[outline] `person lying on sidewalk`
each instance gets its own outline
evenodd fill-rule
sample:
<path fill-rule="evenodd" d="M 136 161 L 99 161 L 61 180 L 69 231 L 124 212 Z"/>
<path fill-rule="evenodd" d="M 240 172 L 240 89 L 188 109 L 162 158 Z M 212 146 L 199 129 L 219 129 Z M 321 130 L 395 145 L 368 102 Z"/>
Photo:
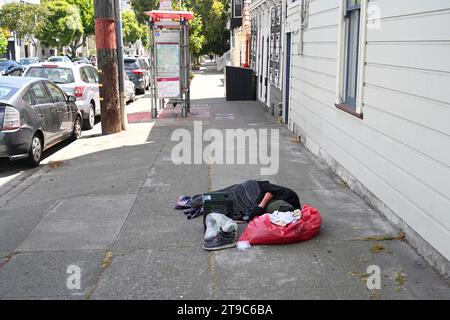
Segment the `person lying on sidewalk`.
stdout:
<path fill-rule="evenodd" d="M 259 181 L 258 183 L 261 190 L 261 193 L 257 200 L 258 205 L 254 209 L 248 219 L 251 220 L 255 217 L 267 213 L 267 208 L 270 203 L 276 201 L 283 201 L 289 204 L 295 209 L 301 209 L 300 201 L 298 195 L 292 190 L 286 187 L 281 186 L 273 184 L 268 181 Z"/>
<path fill-rule="evenodd" d="M 237 221 L 249 221 L 258 216 L 268 212 L 267 210 L 268 206 L 272 206 L 277 202 L 282 202 L 289 207 L 289 210 L 302 209 L 298 195 L 292 190 L 286 187 L 273 184 L 268 181 L 249 180 L 242 183 L 233 185 L 226 188 L 209 193 L 209 194 L 218 193 L 230 193 L 232 198 L 234 210 L 232 218 Z M 203 194 L 192 196 L 181 196 L 175 205 L 175 209 L 189 209 L 184 212 L 188 219 L 197 217 L 203 214 Z M 276 210 L 280 210 L 278 207 Z"/>

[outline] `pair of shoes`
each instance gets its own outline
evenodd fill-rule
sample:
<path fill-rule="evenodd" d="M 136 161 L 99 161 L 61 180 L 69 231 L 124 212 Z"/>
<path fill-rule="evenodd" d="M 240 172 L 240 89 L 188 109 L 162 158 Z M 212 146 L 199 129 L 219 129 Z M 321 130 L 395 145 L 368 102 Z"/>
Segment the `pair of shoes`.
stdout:
<path fill-rule="evenodd" d="M 235 247 L 236 245 L 236 232 L 226 232 L 221 229 L 217 232 L 217 236 L 207 241 L 204 241 L 203 247 L 205 250 L 212 251 Z"/>

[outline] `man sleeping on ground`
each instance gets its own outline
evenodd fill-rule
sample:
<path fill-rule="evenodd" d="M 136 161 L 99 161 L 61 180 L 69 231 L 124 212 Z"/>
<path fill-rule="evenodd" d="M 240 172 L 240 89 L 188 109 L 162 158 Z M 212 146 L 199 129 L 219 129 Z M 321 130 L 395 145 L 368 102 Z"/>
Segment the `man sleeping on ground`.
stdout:
<path fill-rule="evenodd" d="M 223 189 L 212 192 L 222 193 L 226 192 L 231 194 L 234 209 L 233 216 L 233 220 L 249 221 L 258 216 L 268 212 L 281 211 L 292 211 L 296 209 L 301 209 L 301 204 L 298 195 L 292 190 L 286 187 L 273 184 L 268 181 L 263 181 L 249 180 L 242 183 L 233 185 Z M 203 206 L 203 197 L 201 194 L 193 197 L 181 197 L 177 203 L 178 209 L 188 208 L 192 208 L 185 212 L 189 219 L 194 218 L 202 213 L 201 207 Z M 188 203 L 186 207 L 180 206 L 178 202 L 185 201 Z"/>

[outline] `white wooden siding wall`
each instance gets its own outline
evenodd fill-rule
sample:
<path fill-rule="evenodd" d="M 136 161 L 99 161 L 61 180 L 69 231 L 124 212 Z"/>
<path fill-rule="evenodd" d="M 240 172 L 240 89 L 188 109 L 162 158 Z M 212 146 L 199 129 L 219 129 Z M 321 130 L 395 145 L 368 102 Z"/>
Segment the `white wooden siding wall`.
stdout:
<path fill-rule="evenodd" d="M 364 121 L 334 108 L 337 46 L 338 0 L 310 0 L 309 26 L 304 33 L 304 56 L 294 55 L 293 59 L 291 99 L 291 120 L 297 124 L 308 137 L 310 149 L 322 148 L 443 255 L 450 260 L 450 55 L 450 0 L 373 0 L 368 3 L 380 8 L 380 29 L 367 29 L 366 67 L 363 111 Z"/>

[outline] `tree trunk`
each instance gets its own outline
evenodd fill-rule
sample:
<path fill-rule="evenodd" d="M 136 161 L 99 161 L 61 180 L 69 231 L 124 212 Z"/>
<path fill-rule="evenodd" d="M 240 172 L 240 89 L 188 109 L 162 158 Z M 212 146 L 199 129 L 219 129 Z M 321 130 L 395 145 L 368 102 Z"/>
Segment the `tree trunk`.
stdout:
<path fill-rule="evenodd" d="M 116 34 L 116 27 L 114 5 L 114 1 L 96 0 L 94 2 L 95 14 L 95 29 L 97 52 L 97 64 L 99 72 L 100 84 L 101 110 L 102 118 L 101 125 L 103 134 L 109 134 L 116 133 L 121 131 L 121 120 L 119 99 L 118 76 L 118 68 Z"/>

